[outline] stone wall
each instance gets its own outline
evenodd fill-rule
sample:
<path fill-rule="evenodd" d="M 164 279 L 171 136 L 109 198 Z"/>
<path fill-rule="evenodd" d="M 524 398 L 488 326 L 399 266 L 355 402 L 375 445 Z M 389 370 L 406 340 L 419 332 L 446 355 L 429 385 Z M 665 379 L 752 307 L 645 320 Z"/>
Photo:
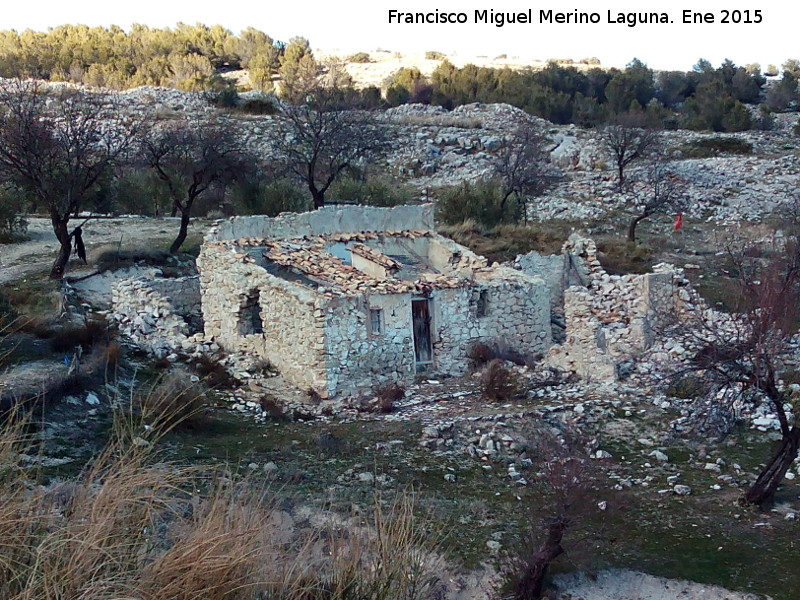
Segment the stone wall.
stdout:
<path fill-rule="evenodd" d="M 338 233 L 346 233 L 411 230 L 430 231 L 434 229 L 434 210 L 431 204 L 423 205 L 406 205 L 388 208 L 357 206 L 326 206 L 316 211 L 303 213 L 285 213 L 273 218 L 264 216 L 233 217 L 227 220 L 217 222 L 205 237 L 207 241 L 233 240 L 244 238 L 298 238 L 306 236 L 327 235 Z"/>
<path fill-rule="evenodd" d="M 270 275 L 249 257 L 217 246 L 203 245 L 198 259 L 206 337 L 211 338 L 228 351 L 236 353 L 245 365 L 261 360 L 270 362 L 286 377 L 300 387 L 314 390 L 327 397 L 327 383 L 324 339 L 325 313 L 323 299 L 312 291 Z M 243 326 L 251 324 L 254 317 L 260 319 L 262 332 L 247 331 Z M 248 314 L 254 301 L 257 305 L 256 314 Z"/>
<path fill-rule="evenodd" d="M 595 243 L 591 240 L 573 234 L 564 247 L 564 256 L 576 265 L 576 272 L 585 274 L 585 286 L 569 286 L 564 293 L 566 332 L 566 343 L 551 348 L 548 358 L 550 364 L 558 368 L 575 372 L 585 379 L 609 381 L 617 378 L 619 365 L 650 348 L 660 333 L 666 328 L 684 318 L 701 300 L 680 271 L 668 265 L 657 265 L 652 274 L 609 275 L 598 261 Z"/>
<path fill-rule="evenodd" d="M 388 294 L 356 297 L 347 297 L 331 299 L 326 309 L 325 343 L 328 375 L 328 390 L 331 395 L 338 394 L 348 395 L 362 393 L 390 383 L 410 384 L 415 378 L 415 364 L 411 317 L 411 294 Z M 380 310 L 382 325 L 380 332 L 373 332 L 370 322 L 370 309 Z"/>
<path fill-rule="evenodd" d="M 549 294 L 547 288 L 540 279 L 525 282 L 512 278 L 508 280 L 499 277 L 488 281 L 478 281 L 475 286 L 435 291 L 432 296 L 435 364 L 437 372 L 453 375 L 463 374 L 469 367 L 468 355 L 471 347 L 479 342 L 491 345 L 501 345 L 526 355 L 545 353 L 551 344 Z"/>
<path fill-rule="evenodd" d="M 123 280 L 112 285 L 112 308 L 111 317 L 117 322 L 118 326 L 134 343 L 158 355 L 164 355 L 180 348 L 194 332 L 190 330 L 189 322 L 194 320 L 200 325 L 200 283 L 197 277 L 176 279 L 160 278 L 150 279 L 140 278 Z"/>
<path fill-rule="evenodd" d="M 500 344 L 524 354 L 531 355 L 545 353 L 550 346 L 549 297 L 548 290 L 541 280 L 515 277 L 513 271 L 508 280 L 501 277 L 463 287 L 431 290 L 430 297 L 433 362 L 431 373 L 447 375 L 462 375 L 469 367 L 468 355 L 474 343 Z M 407 384 L 412 383 L 416 375 L 411 303 L 414 298 L 411 294 L 376 295 L 330 299 L 326 312 L 325 345 L 328 362 L 329 394 L 358 394 L 392 382 Z M 370 330 L 369 309 L 381 309 L 383 321 L 383 332 L 377 336 Z M 482 293 L 485 310 L 484 316 L 478 316 L 478 303 Z"/>

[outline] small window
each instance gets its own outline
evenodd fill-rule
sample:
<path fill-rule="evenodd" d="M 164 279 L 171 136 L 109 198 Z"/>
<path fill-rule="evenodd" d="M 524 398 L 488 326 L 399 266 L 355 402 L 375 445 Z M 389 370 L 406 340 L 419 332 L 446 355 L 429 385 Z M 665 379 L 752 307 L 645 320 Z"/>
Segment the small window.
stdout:
<path fill-rule="evenodd" d="M 487 316 L 488 312 L 488 294 L 487 290 L 480 290 L 478 296 L 476 300 L 476 317 L 483 317 Z"/>
<path fill-rule="evenodd" d="M 373 308 L 369 310 L 369 323 L 370 333 L 373 335 L 380 335 L 384 333 L 383 312 L 384 310 L 380 309 Z"/>
<path fill-rule="evenodd" d="M 238 326 L 239 334 L 243 336 L 255 334 L 262 334 L 264 331 L 258 290 L 254 290 L 246 297 L 244 302 L 240 309 L 239 315 Z"/>

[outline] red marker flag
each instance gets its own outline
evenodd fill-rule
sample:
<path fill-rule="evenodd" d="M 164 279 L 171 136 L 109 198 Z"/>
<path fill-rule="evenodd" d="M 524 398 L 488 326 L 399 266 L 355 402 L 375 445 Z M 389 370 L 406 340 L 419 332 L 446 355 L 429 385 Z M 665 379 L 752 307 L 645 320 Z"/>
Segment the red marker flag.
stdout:
<path fill-rule="evenodd" d="M 683 226 L 683 219 L 682 214 L 680 211 L 678 214 L 677 212 L 674 222 L 674 231 L 677 232 L 681 230 Z"/>

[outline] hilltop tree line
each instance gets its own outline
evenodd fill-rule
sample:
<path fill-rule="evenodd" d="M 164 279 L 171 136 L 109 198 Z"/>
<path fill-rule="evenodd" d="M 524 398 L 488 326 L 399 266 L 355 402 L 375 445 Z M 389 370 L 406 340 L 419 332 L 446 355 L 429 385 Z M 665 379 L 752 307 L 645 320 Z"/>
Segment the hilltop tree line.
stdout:
<path fill-rule="evenodd" d="M 237 35 L 218 25 L 211 27 L 199 24 L 193 26 L 180 23 L 174 28 L 154 28 L 134 23 L 128 32 L 117 26 L 107 28 L 78 25 L 64 25 L 42 32 L 27 30 L 21 33 L 14 30 L 0 31 L 0 76 L 7 78 L 27 77 L 52 81 L 64 81 L 120 89 L 144 85 L 168 86 L 186 90 L 212 89 L 224 84 L 219 74 L 225 71 L 246 68 L 250 70 L 256 86 L 269 84 L 273 75 L 284 69 L 289 78 L 309 60 L 303 58 L 310 54 L 308 41 L 296 37 L 287 44 L 275 40 L 265 33 L 253 28 L 247 28 Z"/>
<path fill-rule="evenodd" d="M 351 96 L 372 107 L 418 102 L 452 107 L 473 102 L 505 102 L 558 124 L 572 123 L 588 127 L 612 121 L 617 115 L 640 110 L 654 127 L 739 131 L 755 127 L 769 127 L 772 112 L 797 108 L 800 64 L 796 59 L 785 62 L 781 79 L 768 87 L 758 64 L 738 66 L 728 59 L 716 68 L 703 58 L 689 71 L 665 71 L 657 73 L 635 58 L 625 69 L 595 67 L 585 70 L 552 62 L 542 70 L 480 67 L 469 65 L 459 68 L 444 60 L 428 78 L 415 68 L 402 68 L 379 87 L 370 87 L 356 92 L 341 62 L 318 63 L 306 38 L 296 37 L 285 44 L 252 27 L 236 35 L 221 26 L 177 24 L 174 28 L 154 28 L 135 24 L 127 32 L 116 25 L 109 28 L 67 24 L 44 32 L 0 31 L 0 78 L 26 77 L 121 89 L 143 85 L 169 86 L 185 90 L 235 91 L 233 82 L 221 76 L 227 71 L 247 68 L 252 89 L 275 92 L 291 102 L 301 102 L 306 89 L 316 86 L 321 75 L 327 86 L 351 90 Z M 753 115 L 745 105 L 760 105 L 761 110 Z M 778 70 L 771 64 L 766 71 L 773 76 Z"/>
<path fill-rule="evenodd" d="M 766 79 L 757 65 L 738 66 L 728 59 L 716 68 L 702 58 L 690 72 L 674 71 L 655 72 L 635 58 L 625 69 L 579 69 L 552 62 L 542 70 L 525 70 L 499 69 L 469 65 L 459 68 L 445 61 L 427 78 L 416 68 L 400 69 L 387 84 L 386 101 L 392 105 L 414 102 L 437 104 L 449 108 L 473 102 L 505 102 L 555 123 L 592 127 L 609 122 L 626 113 L 640 112 L 651 127 L 682 128 L 721 131 L 740 131 L 767 124 L 772 112 L 795 108 L 800 97 L 797 90 L 800 62 L 792 60 L 786 62 L 781 80 L 765 91 Z M 760 114 L 754 119 L 745 105 L 761 106 Z"/>

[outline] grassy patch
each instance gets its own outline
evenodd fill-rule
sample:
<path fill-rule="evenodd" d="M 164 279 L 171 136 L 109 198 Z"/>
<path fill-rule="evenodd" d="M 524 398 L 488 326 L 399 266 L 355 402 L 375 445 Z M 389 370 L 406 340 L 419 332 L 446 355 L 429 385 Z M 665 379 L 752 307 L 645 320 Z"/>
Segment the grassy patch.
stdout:
<path fill-rule="evenodd" d="M 535 251 L 545 254 L 558 254 L 564 242 L 574 229 L 574 224 L 566 221 L 557 221 L 546 223 L 532 223 L 525 225 L 505 225 L 489 229 L 480 226 L 473 221 L 466 221 L 456 225 L 439 227 L 439 232 L 492 261 L 502 262 L 514 259 L 517 255 Z"/>
<path fill-rule="evenodd" d="M 703 137 L 681 145 L 678 148 L 686 158 L 707 158 L 724 154 L 748 155 L 752 153 L 752 144 L 740 138 L 732 136 L 713 136 L 709 137 Z"/>

